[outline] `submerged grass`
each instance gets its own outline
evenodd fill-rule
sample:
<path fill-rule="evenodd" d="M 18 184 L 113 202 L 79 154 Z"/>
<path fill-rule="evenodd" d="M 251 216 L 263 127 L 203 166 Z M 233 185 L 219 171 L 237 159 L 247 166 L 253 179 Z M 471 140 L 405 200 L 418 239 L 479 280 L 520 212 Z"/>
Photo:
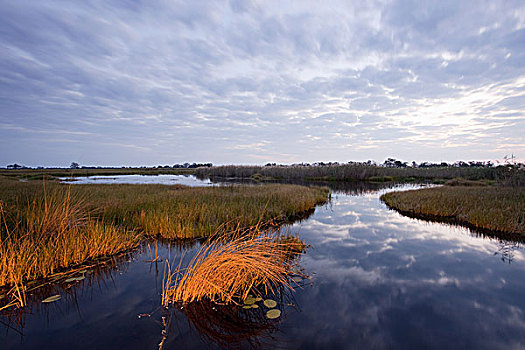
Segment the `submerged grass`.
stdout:
<path fill-rule="evenodd" d="M 381 198 L 389 207 L 409 216 L 431 219 L 452 219 L 460 223 L 476 228 L 507 233 L 525 235 L 525 187 L 512 188 L 491 186 L 477 187 L 456 186 L 452 187 L 444 186 L 440 187 L 399 192 L 385 193 Z"/>
<path fill-rule="evenodd" d="M 197 254 L 185 269 L 178 268 L 172 274 L 168 263 L 168 273 L 165 280 L 162 303 L 166 308 L 171 302 L 189 303 L 205 300 L 220 303 L 229 303 L 246 299 L 249 293 L 262 294 L 274 293 L 278 288 L 285 287 L 292 288 L 288 282 L 287 276 L 293 273 L 293 255 L 301 253 L 304 248 L 304 243 L 298 251 L 297 245 L 302 242 L 297 238 L 293 239 L 289 236 L 282 236 L 269 231 L 261 232 L 257 226 L 247 234 L 240 234 L 233 238 L 215 239 L 203 245 Z"/>

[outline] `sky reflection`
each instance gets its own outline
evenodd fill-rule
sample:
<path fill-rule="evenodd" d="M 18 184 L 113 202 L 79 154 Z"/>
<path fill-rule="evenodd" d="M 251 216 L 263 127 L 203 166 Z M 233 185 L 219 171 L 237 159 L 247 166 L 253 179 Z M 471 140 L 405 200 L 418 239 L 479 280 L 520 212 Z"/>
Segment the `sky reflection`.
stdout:
<path fill-rule="evenodd" d="M 380 202 L 378 192 L 361 196 L 335 194 L 331 208 L 319 208 L 311 218 L 297 227 L 305 241 L 313 246 L 303 258 L 303 265 L 313 277 L 313 287 L 298 291 L 297 300 L 302 310 L 285 322 L 288 326 L 284 331 L 288 337 L 298 340 L 297 348 L 496 348 L 523 345 L 525 326 L 523 311 L 525 303 L 519 295 L 525 287 L 525 269 L 523 251 L 519 244 L 509 244 L 496 239 L 478 237 L 466 228 L 411 219 L 389 210 Z M 513 254 L 511 264 L 501 262 L 502 245 Z"/>

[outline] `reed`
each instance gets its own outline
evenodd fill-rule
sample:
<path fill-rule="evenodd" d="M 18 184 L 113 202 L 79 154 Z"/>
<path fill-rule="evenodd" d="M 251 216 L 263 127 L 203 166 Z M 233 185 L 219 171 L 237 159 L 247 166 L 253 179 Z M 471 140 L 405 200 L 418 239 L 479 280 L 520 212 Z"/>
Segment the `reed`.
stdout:
<path fill-rule="evenodd" d="M 516 167 L 499 166 L 495 167 L 459 167 L 449 166 L 425 168 L 415 168 L 411 167 L 401 168 L 394 168 L 358 163 L 350 164 L 314 165 L 308 166 L 304 165 L 276 166 L 242 166 L 230 165 L 196 169 L 196 175 L 200 178 L 239 178 L 295 180 L 299 179 L 314 180 L 345 181 L 366 181 L 381 182 L 395 180 L 429 180 L 461 178 L 471 180 L 490 180 L 524 186 L 525 182 L 525 171 Z"/>
<path fill-rule="evenodd" d="M 89 195 L 91 205 L 101 210 L 104 221 L 134 229 L 148 235 L 171 239 L 184 239 L 206 237 L 219 231 L 225 233 L 239 228 L 246 228 L 256 225 L 259 220 L 266 222 L 272 220 L 276 225 L 299 217 L 319 204 L 326 203 L 330 191 L 326 188 L 289 185 L 240 186 L 196 187 L 192 188 L 177 186 L 151 185 L 100 185 L 94 186 L 86 185 L 84 186 L 73 186 L 75 190 Z"/>
<path fill-rule="evenodd" d="M 172 239 L 204 237 L 214 233 L 223 233 L 256 225 L 259 220 L 279 223 L 298 215 L 327 200 L 328 189 L 281 185 L 263 186 L 237 186 L 206 188 L 189 188 L 181 186 L 147 185 L 88 185 L 70 186 L 46 182 L 22 182 L 0 176 L 0 286 L 8 285 L 21 288 L 26 281 L 47 277 L 58 271 L 104 255 L 111 255 L 137 246 L 144 234 Z"/>
<path fill-rule="evenodd" d="M 280 236 L 270 231 L 261 232 L 258 226 L 247 234 L 238 235 L 234 238 L 216 239 L 203 245 L 197 254 L 185 269 L 177 268 L 173 273 L 169 270 L 163 294 L 162 303 L 166 308 L 171 302 L 189 303 L 205 300 L 220 303 L 230 303 L 246 299 L 249 293 L 264 295 L 275 292 L 278 288 L 285 287 L 291 289 L 287 277 L 293 272 L 293 261 L 291 253 L 300 254 L 297 248 L 298 241 L 288 238 L 284 239 Z"/>
<path fill-rule="evenodd" d="M 455 221 L 475 228 L 513 234 L 525 235 L 525 187 L 519 187 L 514 188 L 490 186 L 477 187 L 455 186 L 444 186 L 440 187 L 399 192 L 385 193 L 381 198 L 389 207 L 409 216 L 432 219 L 451 219 Z"/>
<path fill-rule="evenodd" d="M 72 198 L 70 190 L 56 188 L 50 193 L 46 193 L 42 196 L 35 198 L 27 205 L 6 210 L 6 205 L 0 201 L 0 286 L 7 285 L 13 285 L 21 288 L 26 281 L 39 278 L 44 278 L 60 270 L 103 255 L 110 255 L 137 246 L 139 237 L 132 232 L 121 229 L 109 224 L 99 222 L 89 217 L 89 212 L 85 211 L 81 200 Z"/>

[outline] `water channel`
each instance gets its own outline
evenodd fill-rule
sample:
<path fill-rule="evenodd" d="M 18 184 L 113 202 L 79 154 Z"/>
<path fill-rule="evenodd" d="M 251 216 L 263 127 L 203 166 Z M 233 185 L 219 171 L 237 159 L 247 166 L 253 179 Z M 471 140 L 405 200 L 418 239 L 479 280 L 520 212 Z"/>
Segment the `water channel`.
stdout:
<path fill-rule="evenodd" d="M 163 349 L 238 348 L 326 349 L 516 349 L 525 347 L 525 255 L 520 243 L 482 235 L 465 228 L 408 218 L 388 209 L 378 198 L 386 191 L 411 189 L 415 186 L 397 185 L 392 188 L 350 184 L 333 190 L 331 203 L 317 208 L 310 217 L 287 228 L 311 246 L 299 264 L 310 277 L 299 283 L 294 292 L 285 292 L 278 301 L 282 314 L 277 320 L 265 320 L 263 308 L 247 310 L 229 306 L 216 306 L 204 303 L 187 308 L 162 309 L 159 304 L 165 262 L 150 262 L 155 242 L 146 243 L 136 252 L 114 259 L 102 267 L 86 272 L 86 279 L 67 285 L 47 286 L 32 296 L 35 301 L 24 311 L 0 316 L 0 349 L 158 349 L 160 344 Z M 199 247 L 199 243 L 183 246 L 159 244 L 158 256 L 178 262 L 182 253 L 186 262 Z M 43 304 L 38 301 L 59 292 L 63 298 L 55 303 Z"/>

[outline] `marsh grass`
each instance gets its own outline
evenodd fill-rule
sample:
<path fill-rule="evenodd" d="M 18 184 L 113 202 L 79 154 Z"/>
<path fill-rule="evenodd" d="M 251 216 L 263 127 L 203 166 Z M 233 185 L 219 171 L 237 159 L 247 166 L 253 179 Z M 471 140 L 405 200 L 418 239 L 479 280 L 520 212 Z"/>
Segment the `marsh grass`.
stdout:
<path fill-rule="evenodd" d="M 256 225 L 260 220 L 277 225 L 300 216 L 317 205 L 327 202 L 329 192 L 328 188 L 305 187 L 294 185 L 236 186 L 192 187 L 156 185 L 99 185 L 91 187 L 91 185 L 76 185 L 74 189 L 82 193 L 89 192 L 91 207 L 101 209 L 104 222 L 110 222 L 139 231 L 147 235 L 171 239 L 189 239 L 209 236 L 218 232 L 224 233 L 234 231 L 238 228 L 246 228 Z"/>
<path fill-rule="evenodd" d="M 134 233 L 90 218 L 89 213 L 85 211 L 81 200 L 73 199 L 69 189 L 56 188 L 49 193 L 45 193 L 17 210 L 5 210 L 5 205 L 0 201 L 0 285 L 13 285 L 17 288 L 22 288 L 26 281 L 49 276 L 57 271 L 103 255 L 111 255 L 138 245 L 138 237 Z"/>
<path fill-rule="evenodd" d="M 525 184 L 525 170 L 514 167 L 499 166 L 495 167 L 459 167 L 449 166 L 445 167 L 415 168 L 410 167 L 402 168 L 394 168 L 363 164 L 336 164 L 321 166 L 303 166 L 299 165 L 285 166 L 239 166 L 231 165 L 196 169 L 196 175 L 200 178 L 249 178 L 254 176 L 258 179 L 275 179 L 292 180 L 297 179 L 339 181 L 361 181 L 384 182 L 395 180 L 400 181 L 428 180 L 461 178 L 469 180 L 478 180 L 482 179 L 503 182 L 508 182 L 516 185 Z"/>
<path fill-rule="evenodd" d="M 452 219 L 457 222 L 475 228 L 513 234 L 525 235 L 525 187 L 519 187 L 514 188 L 491 186 L 477 187 L 453 186 L 444 186 L 440 187 L 399 192 L 385 193 L 381 198 L 388 206 L 406 215 L 429 219 Z"/>
<path fill-rule="evenodd" d="M 293 273 L 294 257 L 303 251 L 305 245 L 298 238 L 292 239 L 290 235 L 284 237 L 280 234 L 269 230 L 261 231 L 258 226 L 248 232 L 236 233 L 234 238 L 228 236 L 223 239 L 216 238 L 203 245 L 187 267 L 183 268 L 179 265 L 173 272 L 168 262 L 163 291 L 162 305 L 166 307 L 171 303 L 176 302 L 185 304 L 204 300 L 224 304 L 234 303 L 247 298 L 250 293 L 261 295 L 271 294 L 283 287 L 292 290 L 287 277 Z"/>
<path fill-rule="evenodd" d="M 137 247 L 143 235 L 172 239 L 205 237 L 215 233 L 223 233 L 252 226 L 261 220 L 269 220 L 270 224 L 276 224 L 325 202 L 329 193 L 326 188 L 312 188 L 283 185 L 261 186 L 238 186 L 207 188 L 189 188 L 181 186 L 149 185 L 83 185 L 73 186 L 44 182 L 22 182 L 0 176 L 0 286 L 10 286 L 14 288 L 10 295 L 23 295 L 24 284 L 28 281 L 47 277 L 81 263 Z M 22 297 L 19 304 L 24 304 Z"/>

